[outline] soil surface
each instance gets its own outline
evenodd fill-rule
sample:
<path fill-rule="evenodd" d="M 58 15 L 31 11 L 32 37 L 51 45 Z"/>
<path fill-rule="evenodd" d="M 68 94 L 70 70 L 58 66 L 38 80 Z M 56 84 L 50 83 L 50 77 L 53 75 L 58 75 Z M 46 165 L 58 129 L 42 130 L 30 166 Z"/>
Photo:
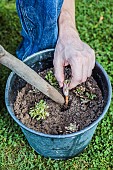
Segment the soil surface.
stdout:
<path fill-rule="evenodd" d="M 83 129 L 89 125 L 93 122 L 101 115 L 103 108 L 104 103 L 103 100 L 102 93 L 93 77 L 89 77 L 86 82 L 79 85 L 75 88 L 70 91 L 69 94 L 69 103 L 68 107 L 62 106 L 56 103 L 34 88 L 30 85 L 26 83 L 20 90 L 18 83 L 15 87 L 14 92 L 16 89 L 14 107 L 14 111 L 18 119 L 24 124 L 28 127 L 37 131 L 40 132 L 48 134 L 67 134 L 79 131 Z M 43 119 L 37 120 L 36 118 L 32 118 L 29 113 L 30 109 L 34 107 L 36 103 L 40 101 L 42 99 L 47 102 L 46 103 L 48 107 L 46 111 L 50 114 L 45 118 L 47 119 Z M 45 76 L 50 69 L 48 69 L 44 71 L 39 74 L 45 79 Z M 70 70 L 68 68 L 65 74 L 65 76 L 69 75 Z M 17 82 L 21 85 L 22 81 L 23 80 L 21 80 Z M 62 89 L 58 89 L 62 94 Z"/>

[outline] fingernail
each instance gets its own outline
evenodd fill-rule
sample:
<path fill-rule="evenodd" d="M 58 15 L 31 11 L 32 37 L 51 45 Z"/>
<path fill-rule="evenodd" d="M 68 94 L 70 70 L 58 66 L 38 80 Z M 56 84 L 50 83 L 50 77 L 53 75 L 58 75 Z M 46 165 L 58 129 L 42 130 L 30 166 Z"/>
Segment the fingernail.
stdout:
<path fill-rule="evenodd" d="M 69 87 L 70 90 L 76 87 L 78 85 L 76 84 L 70 84 Z"/>
<path fill-rule="evenodd" d="M 63 87 L 63 83 L 59 82 L 60 89 L 61 88 Z"/>

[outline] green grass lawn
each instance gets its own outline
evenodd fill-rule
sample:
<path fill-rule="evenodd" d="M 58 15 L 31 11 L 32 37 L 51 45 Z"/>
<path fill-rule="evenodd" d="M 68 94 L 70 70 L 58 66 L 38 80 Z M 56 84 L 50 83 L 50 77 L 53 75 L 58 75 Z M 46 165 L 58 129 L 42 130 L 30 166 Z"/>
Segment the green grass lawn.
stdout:
<path fill-rule="evenodd" d="M 30 147 L 25 138 L 19 127 L 12 119 L 8 113 L 5 106 L 4 99 L 4 94 L 6 81 L 9 74 L 10 70 L 5 67 L 1 65 L 0 68 L 0 170 L 63 170 L 109 170 L 113 169 L 113 100 L 109 110 L 102 121 L 100 122 L 98 126 L 91 142 L 86 149 L 81 155 L 69 160 L 65 161 L 57 161 L 45 158 L 39 155 Z M 79 32 L 82 40 L 89 44 L 95 51 L 97 60 L 101 63 L 109 75 L 111 81 L 113 84 L 113 8 L 112 10 L 113 4 L 112 0 L 93 0 L 95 1 L 87 0 L 83 0 L 79 1 L 76 1 L 76 21 Z M 15 55 L 16 48 L 21 40 L 20 34 L 21 28 L 15 7 L 15 0 L 0 0 L 0 43 L 4 46 L 6 50 Z"/>

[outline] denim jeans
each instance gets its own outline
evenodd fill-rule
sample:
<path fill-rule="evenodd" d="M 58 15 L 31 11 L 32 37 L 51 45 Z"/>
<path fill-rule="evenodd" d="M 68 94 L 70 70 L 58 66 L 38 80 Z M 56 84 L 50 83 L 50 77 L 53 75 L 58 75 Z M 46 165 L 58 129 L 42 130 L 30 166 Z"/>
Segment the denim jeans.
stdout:
<path fill-rule="evenodd" d="M 28 56 L 38 51 L 50 48 L 54 48 L 56 44 L 58 36 L 58 19 L 63 2 L 63 0 L 16 0 L 16 4 L 18 15 L 19 16 L 22 28 L 21 34 L 23 38 L 23 39 L 17 50 L 17 54 L 18 58 L 22 60 L 26 58 Z"/>

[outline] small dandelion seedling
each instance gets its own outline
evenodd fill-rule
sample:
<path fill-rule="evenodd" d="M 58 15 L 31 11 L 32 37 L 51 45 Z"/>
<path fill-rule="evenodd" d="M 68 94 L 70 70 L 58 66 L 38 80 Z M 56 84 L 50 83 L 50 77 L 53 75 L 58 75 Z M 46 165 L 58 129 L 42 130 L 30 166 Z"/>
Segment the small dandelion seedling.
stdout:
<path fill-rule="evenodd" d="M 86 87 L 78 86 L 80 87 L 75 87 L 77 88 L 72 91 L 78 96 L 82 96 L 84 93 L 86 89 L 84 88 Z"/>
<path fill-rule="evenodd" d="M 46 81 L 47 79 L 48 81 L 52 86 L 57 87 L 58 87 L 58 83 L 54 75 L 53 71 L 49 70 L 46 75 L 45 77 Z"/>
<path fill-rule="evenodd" d="M 96 98 L 96 94 L 90 93 L 92 92 L 87 91 L 87 89 L 85 89 L 85 87 L 80 86 L 78 87 L 74 90 L 72 91 L 77 95 L 75 96 L 79 96 L 81 98 L 82 102 L 86 103 L 90 101 L 91 100 L 92 100 Z"/>
<path fill-rule="evenodd" d="M 97 97 L 96 96 L 95 94 L 86 92 L 85 95 L 90 99 L 92 100 Z"/>
<path fill-rule="evenodd" d="M 76 124 L 76 122 L 74 123 L 69 123 L 71 124 L 67 127 L 64 128 L 68 131 L 75 132 L 78 130 L 79 125 Z"/>
<path fill-rule="evenodd" d="M 40 101 L 40 102 L 35 104 L 35 106 L 32 110 L 31 108 L 29 113 L 32 118 L 36 118 L 38 120 L 42 119 L 46 119 L 46 117 L 50 115 L 49 114 L 47 111 L 48 107 L 49 108 L 46 103 L 45 101 L 41 100 Z"/>

